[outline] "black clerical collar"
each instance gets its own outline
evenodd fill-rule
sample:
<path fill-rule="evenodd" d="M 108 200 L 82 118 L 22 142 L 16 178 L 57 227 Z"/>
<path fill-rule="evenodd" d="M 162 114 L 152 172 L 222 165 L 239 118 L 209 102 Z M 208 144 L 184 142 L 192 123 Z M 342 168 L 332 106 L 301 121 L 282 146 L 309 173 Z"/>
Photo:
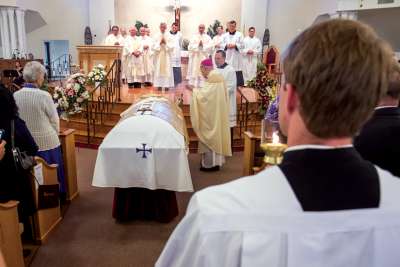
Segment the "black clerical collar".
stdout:
<path fill-rule="evenodd" d="M 222 69 L 223 69 L 228 65 L 225 61 L 225 63 L 219 66 L 217 66 L 217 68 Z"/>
<path fill-rule="evenodd" d="M 229 32 L 230 35 L 235 35 L 236 31 L 232 32 Z"/>
<path fill-rule="evenodd" d="M 176 32 L 174 32 L 170 31 L 170 34 L 175 35 L 178 33 Z"/>

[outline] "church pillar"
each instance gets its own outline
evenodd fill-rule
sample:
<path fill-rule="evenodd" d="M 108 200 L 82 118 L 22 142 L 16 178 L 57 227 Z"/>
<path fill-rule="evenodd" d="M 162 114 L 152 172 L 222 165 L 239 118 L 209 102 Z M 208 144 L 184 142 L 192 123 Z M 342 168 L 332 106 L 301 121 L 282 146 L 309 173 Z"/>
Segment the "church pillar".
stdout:
<path fill-rule="evenodd" d="M 17 55 L 18 53 L 17 40 L 16 35 L 15 16 L 15 10 L 14 8 L 10 8 L 6 11 L 8 12 L 9 26 L 10 35 L 11 51 L 12 56 L 13 54 Z"/>
<path fill-rule="evenodd" d="M 11 58 L 11 53 L 10 40 L 9 35 L 10 35 L 8 23 L 8 17 L 7 10 L 3 8 L 4 9 L 0 9 L 0 13 L 1 19 L 0 27 L 2 42 L 3 57 L 7 59 L 7 58 Z"/>
<path fill-rule="evenodd" d="M 16 12 L 17 25 L 18 39 L 18 49 L 21 55 L 21 56 L 25 56 L 27 52 L 26 45 L 26 37 L 25 20 L 24 22 L 25 15 L 25 11 L 20 9 L 18 9 L 14 12 Z"/>

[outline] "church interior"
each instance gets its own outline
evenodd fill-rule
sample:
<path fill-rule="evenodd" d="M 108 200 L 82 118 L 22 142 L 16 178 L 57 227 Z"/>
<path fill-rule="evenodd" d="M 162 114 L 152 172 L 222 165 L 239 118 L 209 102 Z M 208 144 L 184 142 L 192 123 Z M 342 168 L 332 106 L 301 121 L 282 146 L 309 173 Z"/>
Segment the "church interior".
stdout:
<path fill-rule="evenodd" d="M 218 1 L 170 0 L 0 0 L 0 267 L 45 266 L 394 266 L 400 266 L 400 256 L 395 250 L 400 241 L 400 208 L 396 191 L 400 189 L 400 171 L 398 159 L 400 151 L 400 34 L 398 24 L 400 0 L 222 0 Z"/>

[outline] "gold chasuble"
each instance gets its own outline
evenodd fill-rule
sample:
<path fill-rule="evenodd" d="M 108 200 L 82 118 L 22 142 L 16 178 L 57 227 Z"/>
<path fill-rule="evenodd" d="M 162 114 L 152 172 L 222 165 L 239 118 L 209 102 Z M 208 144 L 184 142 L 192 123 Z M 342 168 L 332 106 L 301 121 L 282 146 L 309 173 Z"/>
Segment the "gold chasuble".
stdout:
<path fill-rule="evenodd" d="M 232 156 L 229 120 L 229 103 L 226 89 L 223 77 L 215 71 L 211 71 L 202 88 L 194 88 L 190 108 L 191 119 L 192 125 L 201 143 L 202 143 L 215 153 L 225 156 Z"/>

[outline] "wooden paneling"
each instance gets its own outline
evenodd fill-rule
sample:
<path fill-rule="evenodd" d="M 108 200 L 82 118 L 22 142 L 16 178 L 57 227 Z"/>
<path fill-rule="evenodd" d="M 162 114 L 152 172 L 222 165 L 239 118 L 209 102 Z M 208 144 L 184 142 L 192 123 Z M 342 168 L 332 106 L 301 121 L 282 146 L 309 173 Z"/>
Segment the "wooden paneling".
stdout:
<path fill-rule="evenodd" d="M 75 130 L 71 129 L 62 129 L 59 135 L 60 140 L 62 148 L 63 155 L 63 159 L 65 175 L 67 186 L 67 200 L 73 200 L 79 193 L 78 189 L 77 178 L 76 160 L 75 153 Z"/>
<path fill-rule="evenodd" d="M 92 70 L 93 67 L 98 64 L 101 64 L 105 66 L 107 70 L 112 66 L 113 62 L 117 59 L 121 59 L 122 53 L 122 46 L 102 46 L 87 45 L 83 46 L 77 46 L 79 62 L 80 68 L 86 73 Z"/>

